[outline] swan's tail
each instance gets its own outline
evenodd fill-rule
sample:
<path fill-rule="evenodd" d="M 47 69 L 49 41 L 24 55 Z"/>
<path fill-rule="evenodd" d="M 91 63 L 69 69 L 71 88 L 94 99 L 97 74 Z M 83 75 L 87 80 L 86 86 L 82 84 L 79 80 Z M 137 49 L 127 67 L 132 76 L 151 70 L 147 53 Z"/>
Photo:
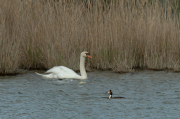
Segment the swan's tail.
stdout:
<path fill-rule="evenodd" d="M 53 75 L 54 74 L 42 74 L 35 72 L 36 74 L 41 76 L 45 78 L 54 78 Z"/>

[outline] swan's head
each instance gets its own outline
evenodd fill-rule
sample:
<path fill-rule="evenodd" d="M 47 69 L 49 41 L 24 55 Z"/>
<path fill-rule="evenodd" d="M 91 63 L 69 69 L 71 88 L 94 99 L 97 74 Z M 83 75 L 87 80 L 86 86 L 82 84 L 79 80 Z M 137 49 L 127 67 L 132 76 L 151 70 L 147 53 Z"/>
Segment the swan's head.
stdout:
<path fill-rule="evenodd" d="M 89 55 L 91 54 L 86 51 L 83 51 L 81 54 L 81 56 L 91 58 L 93 58 Z"/>

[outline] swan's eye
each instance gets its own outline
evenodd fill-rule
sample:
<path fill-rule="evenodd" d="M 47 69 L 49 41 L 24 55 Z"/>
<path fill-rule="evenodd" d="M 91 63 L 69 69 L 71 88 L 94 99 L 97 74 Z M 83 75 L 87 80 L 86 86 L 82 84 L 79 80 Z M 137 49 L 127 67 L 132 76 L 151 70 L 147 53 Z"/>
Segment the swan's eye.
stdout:
<path fill-rule="evenodd" d="M 86 55 L 90 55 L 90 53 L 85 53 Z"/>

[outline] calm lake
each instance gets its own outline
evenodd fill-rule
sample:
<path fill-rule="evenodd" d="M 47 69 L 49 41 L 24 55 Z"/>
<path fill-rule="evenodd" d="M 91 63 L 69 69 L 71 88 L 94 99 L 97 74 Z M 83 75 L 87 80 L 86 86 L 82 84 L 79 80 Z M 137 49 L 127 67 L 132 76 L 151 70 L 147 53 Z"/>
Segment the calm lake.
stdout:
<path fill-rule="evenodd" d="M 109 71 L 100 71 L 88 72 L 88 80 L 79 80 L 67 79 L 61 80 L 49 79 L 45 79 L 37 75 L 32 71 L 22 75 L 0 77 L 0 118 L 3 119 L 119 119 L 143 119 L 147 118 L 152 119 L 178 119 L 180 116 L 180 73 L 174 73 L 170 71 L 151 71 L 146 70 L 133 73 L 120 74 Z M 113 96 L 122 96 L 126 98 L 120 99 L 108 99 L 109 95 L 107 92 L 111 89 L 113 92 Z M 43 71 L 36 71 L 41 73 L 45 71 Z"/>

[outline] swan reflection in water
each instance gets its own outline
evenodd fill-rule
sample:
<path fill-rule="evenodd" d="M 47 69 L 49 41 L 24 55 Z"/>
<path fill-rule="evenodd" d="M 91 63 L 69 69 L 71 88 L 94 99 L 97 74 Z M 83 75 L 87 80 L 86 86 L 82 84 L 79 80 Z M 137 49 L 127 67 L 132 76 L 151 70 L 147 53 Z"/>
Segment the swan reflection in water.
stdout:
<path fill-rule="evenodd" d="M 110 94 L 109 99 L 120 99 L 125 97 L 112 97 L 113 94 L 111 90 L 108 90 L 110 91 L 106 92 Z"/>
<path fill-rule="evenodd" d="M 45 72 L 47 74 L 40 74 L 36 72 L 35 73 L 45 78 L 49 78 L 60 79 L 87 79 L 87 74 L 85 68 L 85 59 L 86 57 L 91 58 L 92 58 L 88 52 L 87 51 L 83 51 L 80 55 L 80 74 L 82 75 L 79 75 L 71 69 L 68 68 L 64 66 L 56 66 L 50 69 Z"/>

